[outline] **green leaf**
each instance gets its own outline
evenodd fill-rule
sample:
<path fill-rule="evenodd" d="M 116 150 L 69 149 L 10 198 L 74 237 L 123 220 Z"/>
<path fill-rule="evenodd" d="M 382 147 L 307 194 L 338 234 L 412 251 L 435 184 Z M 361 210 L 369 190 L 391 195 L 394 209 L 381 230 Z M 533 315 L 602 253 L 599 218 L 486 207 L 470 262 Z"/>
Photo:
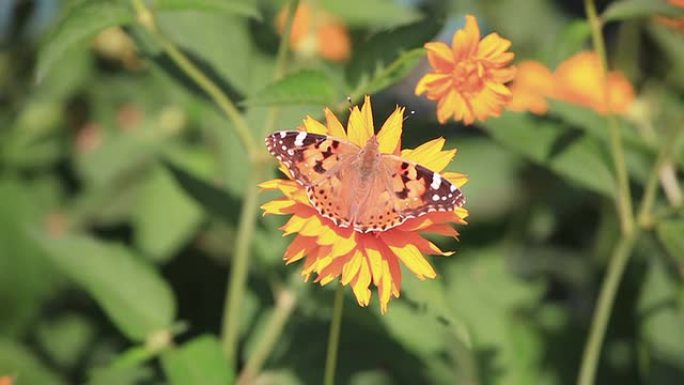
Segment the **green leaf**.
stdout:
<path fill-rule="evenodd" d="M 240 206 L 239 201 L 233 196 L 224 190 L 206 181 L 199 178 L 182 168 L 167 161 L 165 165 L 171 172 L 184 191 L 201 205 L 208 214 L 220 216 L 226 223 L 235 224 L 239 214 L 238 210 Z"/>
<path fill-rule="evenodd" d="M 234 375 L 226 364 L 225 357 L 222 352 L 221 346 L 214 336 L 206 336 L 198 337 L 178 348 L 165 351 L 161 357 L 161 361 L 163 369 L 171 385 L 189 385 L 193 384 L 210 385 L 224 385 L 232 383 Z"/>
<path fill-rule="evenodd" d="M 375 27 L 380 26 L 389 27 L 404 24 L 413 21 L 419 17 L 419 13 L 412 9 L 393 0 L 348 0 L 344 1 L 334 0 L 322 0 L 321 5 L 327 10 L 343 19 L 349 26 L 359 26 L 364 27 L 371 26 Z"/>
<path fill-rule="evenodd" d="M 155 8 L 162 11 L 184 11 L 188 10 L 207 11 L 213 11 L 231 14 L 235 14 L 252 17 L 258 20 L 262 17 L 254 0 L 155 0 L 154 3 Z"/>
<path fill-rule="evenodd" d="M 665 0 L 624 0 L 613 2 L 606 8 L 601 17 L 606 22 L 639 18 L 645 18 L 657 15 L 675 17 L 684 17 L 684 10 L 673 5 L 668 4 Z"/>
<path fill-rule="evenodd" d="M 372 94 L 382 90 L 398 82 L 407 76 L 419 63 L 424 57 L 425 53 L 424 49 L 419 48 L 401 54 L 396 60 L 389 65 L 377 71 L 371 80 L 360 89 L 364 90 L 359 94 Z"/>
<path fill-rule="evenodd" d="M 160 262 L 168 261 L 178 249 L 184 245 L 193 235 L 202 218 L 202 212 L 199 206 L 184 193 L 168 170 L 162 167 L 155 167 L 145 182 L 139 194 L 138 206 L 132 218 L 135 231 L 135 237 L 136 243 L 145 254 L 154 260 Z"/>
<path fill-rule="evenodd" d="M 69 10 L 64 18 L 52 33 L 46 34 L 47 38 L 39 51 L 36 69 L 36 76 L 40 83 L 50 68 L 72 47 L 84 41 L 98 32 L 108 27 L 132 23 L 133 16 L 128 7 L 108 1 L 94 0 L 88 0 L 80 3 Z"/>
<path fill-rule="evenodd" d="M 135 385 L 143 383 L 150 383 L 155 374 L 148 367 L 106 367 L 104 368 L 97 368 L 90 371 L 88 376 L 89 378 L 88 385 Z"/>
<path fill-rule="evenodd" d="M 659 224 L 656 229 L 658 238 L 670 255 L 678 261 L 678 263 L 684 267 L 684 219 L 677 220 L 665 221 Z"/>
<path fill-rule="evenodd" d="M 250 98 L 245 103 L 252 106 L 292 105 L 299 104 L 314 104 L 327 105 L 332 104 L 335 100 L 335 90 L 329 78 L 324 73 L 317 71 L 307 70 L 288 75 L 270 84 Z"/>
<path fill-rule="evenodd" d="M 48 354 L 52 362 L 58 364 L 60 368 L 71 370 L 79 363 L 87 349 L 92 344 L 95 333 L 95 329 L 90 321 L 86 318 L 80 315 L 74 314 L 68 314 L 55 319 L 44 320 L 37 328 L 36 333 L 38 341 L 43 350 Z"/>
<path fill-rule="evenodd" d="M 351 61 L 345 71 L 347 82 L 353 89 L 361 84 L 372 82 L 372 79 L 382 73 L 382 70 L 394 62 L 405 52 L 417 48 L 422 47 L 425 42 L 431 40 L 439 31 L 442 27 L 442 23 L 431 19 L 428 19 L 391 30 L 383 31 L 373 35 L 357 47 Z M 409 56 L 405 60 L 413 57 Z"/>
<path fill-rule="evenodd" d="M 16 377 L 15 385 L 32 385 L 36 384 L 45 385 L 61 385 L 65 383 L 54 373 L 42 364 L 38 358 L 30 351 L 25 348 L 10 341 L 0 339 L 0 376 L 8 374 Z"/>
<path fill-rule="evenodd" d="M 115 325 L 129 338 L 140 342 L 153 333 L 170 327 L 175 318 L 176 306 L 171 288 L 150 265 L 122 245 L 101 242 L 84 235 L 69 235 L 58 239 L 44 238 L 38 240 L 52 261 L 95 299 Z"/>
<path fill-rule="evenodd" d="M 613 197 L 615 182 L 606 154 L 605 148 L 600 141 L 582 134 L 565 129 L 557 123 L 539 119 L 527 114 L 506 112 L 501 117 L 487 120 L 483 125 L 492 138 L 534 162 L 547 167 L 561 176 L 577 183 L 593 191 L 609 197 Z"/>

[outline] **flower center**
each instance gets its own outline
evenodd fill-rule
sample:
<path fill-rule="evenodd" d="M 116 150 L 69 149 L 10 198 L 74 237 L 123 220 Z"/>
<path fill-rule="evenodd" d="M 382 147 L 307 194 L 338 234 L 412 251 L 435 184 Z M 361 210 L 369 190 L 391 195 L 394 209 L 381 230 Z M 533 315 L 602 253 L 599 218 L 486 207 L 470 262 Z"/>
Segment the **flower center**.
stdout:
<path fill-rule="evenodd" d="M 483 78 L 484 76 L 484 69 L 479 62 L 471 60 L 465 60 L 455 65 L 452 73 L 452 77 L 455 87 L 462 91 L 477 92 L 483 88 L 484 84 Z"/>

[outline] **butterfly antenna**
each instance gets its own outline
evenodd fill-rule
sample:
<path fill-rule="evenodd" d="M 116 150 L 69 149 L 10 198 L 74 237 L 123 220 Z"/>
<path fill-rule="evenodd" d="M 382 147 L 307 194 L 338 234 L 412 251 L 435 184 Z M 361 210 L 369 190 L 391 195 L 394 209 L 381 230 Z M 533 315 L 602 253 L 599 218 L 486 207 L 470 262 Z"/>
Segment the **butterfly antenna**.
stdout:
<path fill-rule="evenodd" d="M 415 110 L 410 110 L 407 116 L 404 116 L 403 121 L 404 122 L 405 122 L 411 117 L 415 115 Z"/>
<path fill-rule="evenodd" d="M 346 98 L 350 108 L 354 107 L 353 106 L 353 104 L 351 96 L 347 96 L 347 98 Z"/>

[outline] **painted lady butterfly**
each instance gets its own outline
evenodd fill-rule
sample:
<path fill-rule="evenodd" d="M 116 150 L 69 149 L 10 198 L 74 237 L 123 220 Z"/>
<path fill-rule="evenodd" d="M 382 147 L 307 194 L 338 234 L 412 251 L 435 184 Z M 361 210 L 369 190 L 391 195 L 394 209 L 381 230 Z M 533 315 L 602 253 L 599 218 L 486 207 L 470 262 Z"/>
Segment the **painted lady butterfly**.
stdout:
<path fill-rule="evenodd" d="M 416 163 L 397 156 L 379 152 L 377 139 L 374 135 L 363 148 L 347 141 L 328 136 L 300 131 L 278 131 L 266 137 L 265 142 L 269 152 L 285 165 L 299 184 L 306 188 L 309 200 L 319 213 L 341 227 L 352 227 L 359 232 L 382 231 L 398 226 L 408 219 L 437 211 L 451 211 L 464 205 L 465 197 L 459 189 L 440 175 Z"/>

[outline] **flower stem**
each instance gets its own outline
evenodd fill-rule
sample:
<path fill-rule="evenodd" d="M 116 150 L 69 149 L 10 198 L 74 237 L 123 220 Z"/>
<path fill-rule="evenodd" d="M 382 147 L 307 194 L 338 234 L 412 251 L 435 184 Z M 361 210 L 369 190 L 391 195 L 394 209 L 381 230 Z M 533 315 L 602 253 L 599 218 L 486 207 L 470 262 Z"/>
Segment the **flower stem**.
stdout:
<path fill-rule="evenodd" d="M 617 291 L 637 235 L 633 233 L 627 236 L 623 236 L 618 242 L 611 256 L 607 271 L 603 282 L 591 325 L 590 333 L 583 353 L 581 366 L 577 384 L 580 385 L 593 385 L 603 342 L 607 326 L 610 316 Z"/>
<path fill-rule="evenodd" d="M 207 93 L 231 121 L 236 132 L 240 140 L 245 147 L 250 157 L 254 157 L 258 154 L 260 147 L 255 140 L 246 121 L 230 98 L 179 49 L 167 38 L 162 34 L 158 27 L 153 14 L 147 7 L 142 0 L 132 0 L 132 4 L 137 14 L 138 21 L 148 32 L 155 41 L 181 70 L 197 84 L 203 91 Z"/>
<path fill-rule="evenodd" d="M 607 117 L 611 152 L 618 182 L 618 193 L 617 204 L 622 233 L 628 236 L 634 229 L 634 217 L 631 199 L 631 195 L 622 142 L 620 129 L 618 120 L 610 111 Z M 607 58 L 602 29 L 602 22 L 597 13 L 594 0 L 585 0 L 585 9 L 592 34 L 593 45 L 602 67 L 603 78 L 605 79 L 608 67 L 607 62 Z M 609 106 L 608 99 L 608 92 L 604 90 L 603 94 L 605 99 L 606 105 Z"/>
<path fill-rule="evenodd" d="M 334 385 L 336 367 L 339 343 L 341 325 L 342 319 L 344 299 L 344 285 L 338 284 L 335 295 L 334 305 L 328 340 L 327 352 L 324 376 L 324 385 Z"/>
<path fill-rule="evenodd" d="M 253 354 L 248 358 L 247 362 L 238 379 L 237 384 L 244 385 L 252 383 L 256 375 L 258 374 L 267 358 L 268 358 L 284 328 L 286 323 L 293 311 L 298 298 L 293 290 L 289 288 L 279 289 L 276 295 L 276 303 L 274 311 L 271 315 L 267 326 L 266 331 L 255 348 Z"/>

